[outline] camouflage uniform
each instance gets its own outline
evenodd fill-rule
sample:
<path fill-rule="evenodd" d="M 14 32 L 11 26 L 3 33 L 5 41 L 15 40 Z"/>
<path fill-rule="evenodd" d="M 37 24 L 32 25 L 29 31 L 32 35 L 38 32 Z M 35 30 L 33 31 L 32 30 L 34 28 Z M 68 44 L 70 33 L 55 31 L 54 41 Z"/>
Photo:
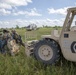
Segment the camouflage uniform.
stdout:
<path fill-rule="evenodd" d="M 3 30 L 3 33 L 0 40 L 0 49 L 1 53 L 5 53 L 5 47 L 7 44 L 7 40 L 9 39 L 10 35 L 8 30 Z"/>

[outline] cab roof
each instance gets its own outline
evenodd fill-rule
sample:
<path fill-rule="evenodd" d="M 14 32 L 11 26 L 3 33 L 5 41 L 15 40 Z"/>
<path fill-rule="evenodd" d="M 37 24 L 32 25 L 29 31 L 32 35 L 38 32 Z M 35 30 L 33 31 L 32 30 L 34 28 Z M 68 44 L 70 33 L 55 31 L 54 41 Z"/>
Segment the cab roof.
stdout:
<path fill-rule="evenodd" d="M 70 12 L 76 11 L 76 7 L 71 7 L 73 8 L 68 8 L 68 11 L 72 11 Z"/>

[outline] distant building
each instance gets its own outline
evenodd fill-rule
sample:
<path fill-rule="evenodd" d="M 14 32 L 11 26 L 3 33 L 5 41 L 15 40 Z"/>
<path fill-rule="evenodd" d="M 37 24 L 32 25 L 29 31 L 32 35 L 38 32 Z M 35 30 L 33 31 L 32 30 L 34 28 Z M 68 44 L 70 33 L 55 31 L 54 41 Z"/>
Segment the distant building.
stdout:
<path fill-rule="evenodd" d="M 35 24 L 31 24 L 27 26 L 26 29 L 27 31 L 36 30 L 37 29 L 37 25 Z"/>

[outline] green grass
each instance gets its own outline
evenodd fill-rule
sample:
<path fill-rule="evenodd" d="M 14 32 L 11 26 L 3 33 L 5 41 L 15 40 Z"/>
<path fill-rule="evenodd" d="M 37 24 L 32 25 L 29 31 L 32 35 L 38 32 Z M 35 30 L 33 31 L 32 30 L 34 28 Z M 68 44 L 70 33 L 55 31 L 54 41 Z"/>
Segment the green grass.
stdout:
<path fill-rule="evenodd" d="M 76 65 L 75 67 L 73 63 L 68 61 L 64 59 L 65 60 L 60 61 L 55 65 L 48 65 L 46 68 L 45 65 L 44 65 L 40 62 L 36 61 L 33 57 L 27 57 L 25 54 L 25 48 L 23 47 L 21 47 L 20 52 L 17 56 L 14 56 L 14 57 L 7 54 L 8 55 L 4 55 L 0 54 L 0 75 L 76 75 Z M 52 29 L 54 28 L 40 28 L 38 31 L 37 29 L 38 39 L 40 39 L 40 36 L 44 34 L 50 34 Z M 25 34 L 25 29 L 16 29 L 18 33 L 22 36 L 23 42 L 25 40 L 25 36 L 24 38 Z"/>

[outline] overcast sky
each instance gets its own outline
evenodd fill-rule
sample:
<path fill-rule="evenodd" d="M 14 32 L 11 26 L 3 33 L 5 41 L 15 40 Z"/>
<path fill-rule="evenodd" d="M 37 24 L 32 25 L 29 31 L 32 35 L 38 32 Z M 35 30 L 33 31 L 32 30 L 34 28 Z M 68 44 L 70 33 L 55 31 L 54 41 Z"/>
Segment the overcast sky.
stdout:
<path fill-rule="evenodd" d="M 18 26 L 23 27 L 29 25 L 30 23 L 34 23 L 38 25 L 39 26 L 46 25 L 53 26 L 57 25 L 62 26 L 64 21 L 65 15 L 66 17 L 66 12 L 67 8 L 71 7 L 75 7 L 76 5 L 76 0 L 0 0 L 0 28 L 13 27 L 17 26 L 15 25 L 20 25 Z"/>

